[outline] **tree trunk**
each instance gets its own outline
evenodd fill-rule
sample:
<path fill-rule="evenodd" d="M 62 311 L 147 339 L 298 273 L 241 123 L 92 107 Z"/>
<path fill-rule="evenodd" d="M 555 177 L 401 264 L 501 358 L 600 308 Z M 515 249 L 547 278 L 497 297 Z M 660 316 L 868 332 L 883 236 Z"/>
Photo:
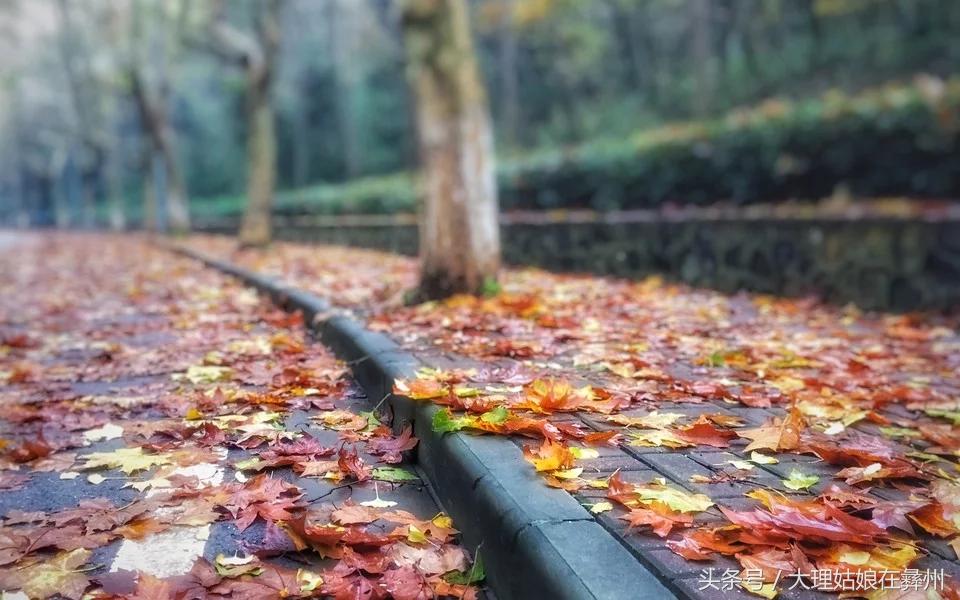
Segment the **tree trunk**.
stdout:
<path fill-rule="evenodd" d="M 165 125 L 161 133 L 161 143 L 159 151 L 166 177 L 167 188 L 166 203 L 167 216 L 170 232 L 175 235 L 182 235 L 190 232 L 190 218 L 187 197 L 182 174 L 175 156 L 171 139 L 172 135 L 169 125 Z"/>
<path fill-rule="evenodd" d="M 122 191 L 121 170 L 122 167 L 116 159 L 110 161 L 108 166 L 107 183 L 108 219 L 108 223 L 111 230 L 116 231 L 122 231 L 126 229 L 127 225 L 127 220 L 124 200 Z"/>
<path fill-rule="evenodd" d="M 269 96 L 268 73 L 253 70 L 250 76 L 247 114 L 248 124 L 247 173 L 247 203 L 239 235 L 241 246 L 264 246 L 270 242 L 272 233 L 271 222 L 271 211 L 276 173 L 276 146 L 273 111 Z"/>
<path fill-rule="evenodd" d="M 134 95 L 143 126 L 148 135 L 151 148 L 148 152 L 149 162 L 144 175 L 149 181 L 144 186 L 151 187 L 153 179 L 153 156 L 159 156 L 165 174 L 166 188 L 166 197 L 163 202 L 166 212 L 165 219 L 172 233 L 178 235 L 188 233 L 190 229 L 190 220 L 188 202 L 183 177 L 174 150 L 174 133 L 168 121 L 165 103 L 163 97 L 151 96 L 147 89 L 142 73 L 135 67 L 130 73 Z M 154 196 L 152 209 L 156 210 L 157 202 Z M 156 213 L 154 213 L 154 228 L 156 224 Z"/>
<path fill-rule="evenodd" d="M 143 213 L 141 226 L 145 231 L 152 232 L 157 232 L 159 229 L 157 210 L 156 183 L 154 176 L 154 163 L 151 145 L 148 141 L 141 164 L 143 189 L 142 208 Z"/>
<path fill-rule="evenodd" d="M 465 0 L 408 0 L 404 6 L 405 43 L 409 59 L 409 76 L 415 94 L 425 197 L 420 219 L 420 251 L 422 263 L 420 294 L 427 298 L 438 298 L 461 292 L 477 294 L 489 290 L 495 281 L 500 261 L 498 212 L 492 136 L 485 93 L 475 59 Z"/>

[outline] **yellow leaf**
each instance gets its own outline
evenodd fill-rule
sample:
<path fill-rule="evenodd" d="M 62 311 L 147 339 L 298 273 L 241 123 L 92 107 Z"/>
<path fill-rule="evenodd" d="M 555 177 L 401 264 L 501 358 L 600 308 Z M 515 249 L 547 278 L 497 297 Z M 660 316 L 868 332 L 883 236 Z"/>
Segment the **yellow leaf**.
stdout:
<path fill-rule="evenodd" d="M 443 513 L 439 513 L 430 521 L 438 527 L 446 529 L 453 529 L 454 525 L 451 517 Z"/>
<path fill-rule="evenodd" d="M 691 446 L 693 445 L 679 438 L 669 430 L 647 430 L 649 431 L 629 432 L 630 438 L 629 446 L 657 447 L 682 448 Z"/>
<path fill-rule="evenodd" d="M 768 381 L 769 384 L 778 389 L 785 394 L 789 394 L 804 389 L 806 385 L 803 379 L 785 376 Z"/>
<path fill-rule="evenodd" d="M 750 459 L 753 462 L 757 464 L 776 464 L 780 461 L 773 457 L 765 455 L 757 451 L 753 451 L 751 454 Z"/>
<path fill-rule="evenodd" d="M 692 494 L 663 485 L 652 485 L 648 486 L 638 486 L 635 490 L 639 495 L 640 503 L 649 504 L 656 501 L 662 502 L 672 509 L 679 512 L 701 512 L 707 510 L 714 504 L 710 498 L 703 494 Z"/>
<path fill-rule="evenodd" d="M 838 555 L 838 561 L 852 566 L 863 565 L 869 561 L 871 554 L 868 552 L 857 550 L 851 550 Z"/>
<path fill-rule="evenodd" d="M 613 510 L 613 506 L 610 502 L 602 501 L 595 504 L 590 508 L 590 512 L 594 514 L 599 514 Z"/>
<path fill-rule="evenodd" d="M 634 417 L 623 415 L 612 415 L 607 418 L 607 421 L 617 424 L 629 427 L 635 427 L 651 429 L 662 429 L 670 426 L 685 415 L 678 413 L 659 413 L 657 410 L 640 417 Z"/>
<path fill-rule="evenodd" d="M 570 469 L 554 471 L 550 474 L 559 479 L 576 479 L 581 475 L 583 471 L 583 467 L 578 467 Z"/>
<path fill-rule="evenodd" d="M 586 448 L 571 446 L 569 449 L 572 455 L 577 459 L 594 459 L 599 457 L 599 452 L 592 448 Z"/>
<path fill-rule="evenodd" d="M 419 544 L 426 543 L 428 539 L 424 532 L 419 529 L 411 523 L 408 527 L 408 533 L 407 537 L 408 541 L 415 544 Z"/>
<path fill-rule="evenodd" d="M 209 384 L 229 378 L 231 373 L 231 369 L 227 367 L 200 365 L 192 365 L 183 373 L 174 374 L 174 380 L 181 380 L 185 379 L 194 385 Z"/>
<path fill-rule="evenodd" d="M 323 584 L 323 580 L 321 576 L 313 572 L 302 569 L 298 569 L 296 577 L 301 592 L 312 592 L 318 589 Z"/>
<path fill-rule="evenodd" d="M 171 456 L 165 453 L 155 454 L 144 454 L 142 448 L 137 447 L 133 448 L 122 448 L 109 452 L 92 453 L 81 457 L 86 461 L 83 467 L 84 470 L 103 468 L 120 469 L 127 475 L 156 466 L 171 463 Z"/>

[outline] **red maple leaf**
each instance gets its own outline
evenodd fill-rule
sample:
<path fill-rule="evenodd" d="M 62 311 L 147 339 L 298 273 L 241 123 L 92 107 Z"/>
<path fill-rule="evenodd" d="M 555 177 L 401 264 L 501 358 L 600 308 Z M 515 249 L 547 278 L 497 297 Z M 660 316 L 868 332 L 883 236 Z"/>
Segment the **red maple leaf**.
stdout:
<path fill-rule="evenodd" d="M 367 443 L 366 451 L 375 456 L 379 456 L 384 462 L 394 464 L 402 461 L 402 452 L 412 450 L 418 443 L 418 439 L 412 436 L 412 427 L 408 424 L 398 436 L 379 436 L 371 437 Z"/>
<path fill-rule="evenodd" d="M 359 457 L 355 448 L 347 449 L 345 445 L 339 451 L 338 466 L 341 471 L 346 474 L 351 475 L 358 481 L 364 481 L 370 479 L 372 475 L 370 468 L 364 464 L 363 459 Z"/>
<path fill-rule="evenodd" d="M 303 495 L 298 487 L 282 480 L 269 477 L 265 474 L 261 474 L 248 481 L 243 487 L 235 491 L 225 507 L 236 518 L 236 525 L 240 531 L 245 530 L 258 516 L 268 521 L 291 521 L 295 516 L 289 511 L 300 508 L 299 500 Z"/>

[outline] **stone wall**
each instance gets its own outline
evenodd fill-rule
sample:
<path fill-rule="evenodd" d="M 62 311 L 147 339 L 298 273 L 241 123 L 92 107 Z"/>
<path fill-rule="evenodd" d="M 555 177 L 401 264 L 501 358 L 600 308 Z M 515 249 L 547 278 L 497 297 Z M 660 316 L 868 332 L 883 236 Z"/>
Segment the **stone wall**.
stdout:
<path fill-rule="evenodd" d="M 876 218 L 846 219 L 658 219 L 624 223 L 608 222 L 504 223 L 502 233 L 504 258 L 509 264 L 538 266 L 557 271 L 586 272 L 632 278 L 655 274 L 696 285 L 732 292 L 742 289 L 791 296 L 814 294 L 836 303 L 852 302 L 866 309 L 906 310 L 960 306 L 960 219 L 929 221 L 918 219 Z M 417 247 L 417 226 L 410 224 L 301 225 L 279 222 L 277 236 L 289 240 L 359 246 L 415 255 Z"/>

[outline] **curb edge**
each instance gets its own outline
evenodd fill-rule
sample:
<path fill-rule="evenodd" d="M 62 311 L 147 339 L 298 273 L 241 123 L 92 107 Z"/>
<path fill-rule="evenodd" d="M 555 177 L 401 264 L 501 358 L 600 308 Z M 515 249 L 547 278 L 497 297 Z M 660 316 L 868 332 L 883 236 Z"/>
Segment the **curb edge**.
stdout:
<path fill-rule="evenodd" d="M 392 394 L 393 379 L 412 376 L 423 362 L 399 347 L 389 336 L 369 330 L 349 316 L 333 314 L 331 305 L 323 299 L 235 265 L 176 244 L 159 243 L 162 248 L 197 261 L 236 278 L 266 294 L 284 310 L 304 312 L 305 322 L 332 351 L 349 365 L 354 376 L 371 399 L 385 398 L 393 411 L 395 428 L 411 423 L 418 438 L 417 460 L 443 504 L 461 531 L 466 545 L 474 550 L 481 546 L 489 584 L 499 599 L 542 597 L 570 600 L 633 598 L 639 600 L 668 600 L 676 597 L 659 578 L 608 532 L 567 492 L 547 487 L 531 472 L 518 447 L 506 439 L 457 433 L 440 436 L 432 431 L 431 422 L 438 407 Z"/>

